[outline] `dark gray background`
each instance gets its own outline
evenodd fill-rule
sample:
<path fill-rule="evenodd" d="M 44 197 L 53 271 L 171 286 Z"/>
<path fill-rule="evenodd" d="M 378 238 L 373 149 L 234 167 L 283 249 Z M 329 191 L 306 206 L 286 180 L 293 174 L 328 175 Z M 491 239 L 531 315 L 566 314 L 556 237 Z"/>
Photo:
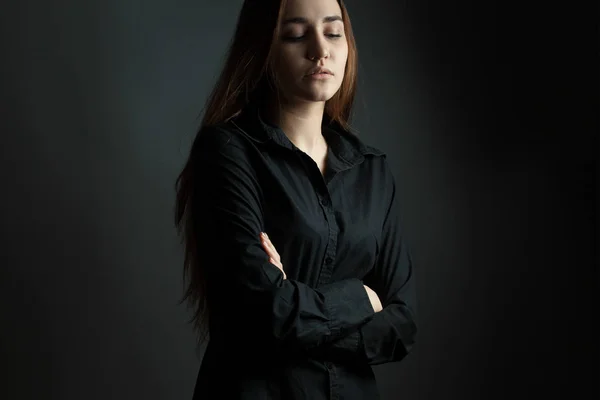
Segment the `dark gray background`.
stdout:
<path fill-rule="evenodd" d="M 360 53 L 360 86 L 354 123 L 364 140 L 387 151 L 400 185 L 406 231 L 418 270 L 421 329 L 415 351 L 401 363 L 375 367 L 384 399 L 516 399 L 555 395 L 561 398 L 594 398 L 598 388 L 597 272 L 593 270 L 596 261 L 597 105 L 597 43 L 585 48 L 582 41 L 597 38 L 597 31 L 585 23 L 586 11 L 539 3 L 476 2 L 348 0 Z M 0 13 L 2 53 L 1 110 L 2 249 L 1 256 L 1 399 L 190 399 L 199 363 L 184 306 L 176 305 L 182 292 L 181 253 L 173 225 L 174 181 L 187 155 L 204 101 L 218 73 L 242 1 L 145 0 L 57 1 L 20 0 L 4 4 Z"/>

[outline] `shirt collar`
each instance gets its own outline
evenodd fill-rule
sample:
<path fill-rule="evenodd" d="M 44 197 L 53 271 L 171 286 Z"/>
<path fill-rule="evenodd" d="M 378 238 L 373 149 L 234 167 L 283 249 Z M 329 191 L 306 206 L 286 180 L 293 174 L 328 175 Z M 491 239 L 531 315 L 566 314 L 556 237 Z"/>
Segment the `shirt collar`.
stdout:
<path fill-rule="evenodd" d="M 324 122 L 322 131 L 331 151 L 338 159 L 349 167 L 361 163 L 367 155 L 382 156 L 386 154 L 380 150 L 365 144 L 353 133 L 345 129 L 335 122 L 328 124 Z M 282 129 L 264 120 L 261 115 L 260 109 L 256 104 L 250 103 L 242 112 L 238 117 L 234 118 L 231 122 L 250 139 L 256 142 L 265 144 L 270 142 L 282 147 L 293 151 L 298 149 L 289 139 L 285 134 Z"/>

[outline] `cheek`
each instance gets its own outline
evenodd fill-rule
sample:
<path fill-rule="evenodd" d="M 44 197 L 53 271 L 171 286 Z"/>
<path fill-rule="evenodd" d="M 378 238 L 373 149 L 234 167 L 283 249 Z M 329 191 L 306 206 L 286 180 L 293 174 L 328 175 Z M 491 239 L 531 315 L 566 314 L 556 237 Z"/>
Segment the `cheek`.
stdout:
<path fill-rule="evenodd" d="M 297 52 L 292 49 L 283 49 L 278 52 L 276 60 L 275 69 L 276 73 L 283 79 L 288 79 L 291 75 L 296 75 L 299 68 L 298 56 Z"/>
<path fill-rule="evenodd" d="M 338 52 L 340 60 L 340 63 L 344 69 L 348 59 L 348 48 L 347 44 L 344 44 L 339 50 Z"/>

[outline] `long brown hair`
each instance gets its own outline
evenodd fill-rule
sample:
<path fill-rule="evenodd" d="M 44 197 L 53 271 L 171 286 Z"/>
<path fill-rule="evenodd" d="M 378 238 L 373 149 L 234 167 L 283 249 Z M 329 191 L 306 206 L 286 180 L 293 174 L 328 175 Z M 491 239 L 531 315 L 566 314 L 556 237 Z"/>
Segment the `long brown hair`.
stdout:
<path fill-rule="evenodd" d="M 222 72 L 205 106 L 205 112 L 198 134 L 206 127 L 223 123 L 237 116 L 253 98 L 259 98 L 273 92 L 273 83 L 277 79 L 271 67 L 272 54 L 274 43 L 279 35 L 279 28 L 287 0 L 245 0 L 238 18 L 236 29 Z M 194 228 L 193 203 L 194 184 L 193 173 L 193 158 L 192 153 L 176 181 L 175 223 L 184 248 L 184 280 L 187 284 L 181 303 L 186 302 L 194 312 L 190 322 L 197 334 L 198 344 L 202 343 L 208 336 L 208 323 L 209 311 L 207 306 L 206 289 L 207 284 L 197 250 L 197 235 Z M 345 73 L 340 89 L 325 105 L 325 115 L 330 122 L 336 123 L 345 129 L 349 128 L 349 122 L 356 89 L 357 65 L 357 50 L 347 10 L 342 0 L 338 0 L 341 10 L 348 46 L 348 55 Z"/>

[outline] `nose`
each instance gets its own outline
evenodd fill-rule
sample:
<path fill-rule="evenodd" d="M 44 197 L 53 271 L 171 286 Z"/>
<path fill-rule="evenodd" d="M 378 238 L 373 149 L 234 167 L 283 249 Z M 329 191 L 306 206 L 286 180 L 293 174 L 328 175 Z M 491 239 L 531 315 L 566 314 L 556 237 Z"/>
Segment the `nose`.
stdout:
<path fill-rule="evenodd" d="M 312 61 L 316 60 L 320 60 L 324 58 L 328 58 L 330 54 L 328 48 L 326 41 L 319 35 L 314 35 L 308 50 L 308 58 Z"/>

